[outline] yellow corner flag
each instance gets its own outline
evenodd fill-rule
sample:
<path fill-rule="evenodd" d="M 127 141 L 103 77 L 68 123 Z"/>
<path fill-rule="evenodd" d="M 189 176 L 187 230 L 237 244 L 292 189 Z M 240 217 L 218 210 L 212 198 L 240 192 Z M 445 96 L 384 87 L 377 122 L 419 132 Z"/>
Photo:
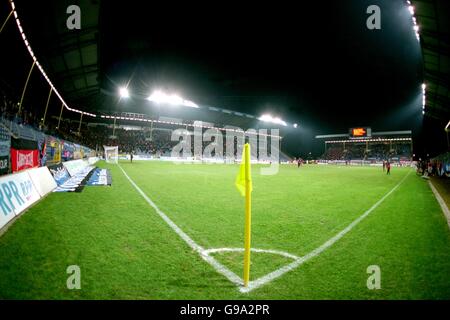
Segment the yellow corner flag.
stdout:
<path fill-rule="evenodd" d="M 252 190 L 251 167 L 250 146 L 247 142 L 244 146 L 240 168 L 240 170 L 236 178 L 235 184 L 242 196 L 245 196 L 245 219 L 244 262 L 244 274 L 243 278 L 244 282 L 244 286 L 247 287 L 249 282 L 250 270 L 250 259 L 251 225 L 251 194 Z"/>
<path fill-rule="evenodd" d="M 236 179 L 235 183 L 237 188 L 243 197 L 247 196 L 246 195 L 246 184 L 248 179 L 249 189 L 250 187 L 250 193 L 252 190 L 251 172 L 250 159 L 250 147 L 248 143 L 247 142 L 244 146 L 240 168 L 240 170 L 237 176 L 236 175 Z M 248 178 L 247 180 L 246 178 L 248 174 Z M 246 173 L 247 171 L 248 169 L 248 173 Z"/>

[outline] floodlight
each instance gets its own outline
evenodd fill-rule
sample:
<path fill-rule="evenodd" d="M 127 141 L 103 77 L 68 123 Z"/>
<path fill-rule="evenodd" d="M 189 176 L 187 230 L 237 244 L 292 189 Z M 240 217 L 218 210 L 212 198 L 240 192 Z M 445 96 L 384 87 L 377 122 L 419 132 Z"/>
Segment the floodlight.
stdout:
<path fill-rule="evenodd" d="M 147 100 L 160 104 L 180 105 L 189 107 L 198 108 L 199 108 L 199 106 L 193 102 L 189 100 L 184 100 L 183 98 L 176 94 L 167 94 L 159 90 L 155 90 L 147 99 Z"/>
<path fill-rule="evenodd" d="M 121 87 L 119 90 L 120 97 L 123 98 L 128 98 L 129 96 L 129 92 L 127 88 L 125 87 Z"/>
<path fill-rule="evenodd" d="M 284 126 L 287 126 L 286 122 L 281 119 L 277 117 L 273 117 L 269 114 L 265 114 L 258 118 L 260 121 L 269 122 L 277 124 L 280 124 Z"/>
<path fill-rule="evenodd" d="M 163 101 L 165 95 L 160 91 L 154 91 L 147 99 L 147 100 L 152 101 L 158 103 Z"/>
<path fill-rule="evenodd" d="M 293 125 L 294 128 L 297 128 L 298 126 L 297 122 L 296 124 L 295 122 Z"/>
<path fill-rule="evenodd" d="M 262 121 L 267 121 L 267 122 L 272 120 L 272 117 L 270 115 L 264 114 L 266 115 L 263 115 L 258 119 Z"/>
<path fill-rule="evenodd" d="M 183 104 L 183 99 L 177 95 L 176 94 L 172 94 L 172 95 L 167 96 L 167 103 L 174 105 L 179 105 Z"/>

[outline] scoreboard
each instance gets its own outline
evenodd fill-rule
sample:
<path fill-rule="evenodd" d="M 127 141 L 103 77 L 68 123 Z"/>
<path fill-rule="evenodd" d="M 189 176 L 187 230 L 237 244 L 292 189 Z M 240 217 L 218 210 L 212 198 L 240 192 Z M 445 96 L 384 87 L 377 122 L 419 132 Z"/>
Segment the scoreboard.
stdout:
<path fill-rule="evenodd" d="M 353 139 L 370 138 L 372 134 L 371 129 L 372 128 L 366 127 L 357 127 L 353 128 L 350 128 L 349 132 L 349 136 L 352 140 Z"/>

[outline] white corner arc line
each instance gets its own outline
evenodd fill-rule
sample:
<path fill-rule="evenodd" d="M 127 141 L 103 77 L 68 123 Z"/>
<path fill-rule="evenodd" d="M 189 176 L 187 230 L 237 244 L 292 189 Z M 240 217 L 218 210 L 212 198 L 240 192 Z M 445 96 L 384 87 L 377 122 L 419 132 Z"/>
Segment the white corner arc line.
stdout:
<path fill-rule="evenodd" d="M 266 284 L 288 272 L 293 270 L 299 266 L 312 258 L 317 256 L 335 243 L 339 240 L 346 234 L 352 230 L 355 226 L 365 218 L 374 210 L 388 197 L 403 183 L 412 171 L 409 171 L 403 179 L 386 194 L 371 207 L 360 216 L 352 222 L 344 229 L 340 232 L 328 240 L 320 246 L 304 256 L 299 258 L 295 261 L 268 274 L 256 280 L 249 282 L 248 287 L 241 286 L 239 290 L 243 293 L 247 293 L 265 284 Z"/>
<path fill-rule="evenodd" d="M 265 249 L 251 248 L 251 252 L 262 253 L 266 253 L 279 255 L 288 258 L 295 260 L 299 259 L 299 257 L 284 251 L 276 250 Z M 204 253 L 208 255 L 213 253 L 224 252 L 244 252 L 244 248 L 214 248 L 210 249 L 204 250 Z"/>
<path fill-rule="evenodd" d="M 430 180 L 428 181 L 430 186 L 430 187 L 436 198 L 447 220 L 447 222 L 450 229 L 450 211 L 445 202 L 439 193 Z"/>
<path fill-rule="evenodd" d="M 204 248 L 199 245 L 183 231 L 163 212 L 159 209 L 156 205 L 136 184 L 127 174 L 119 164 L 117 164 L 125 176 L 137 191 L 156 212 L 176 233 L 179 236 L 195 251 L 207 262 L 216 269 L 216 271 L 225 276 L 228 280 L 237 285 L 240 286 L 243 284 L 243 280 L 233 272 L 213 258 L 206 253 Z"/>

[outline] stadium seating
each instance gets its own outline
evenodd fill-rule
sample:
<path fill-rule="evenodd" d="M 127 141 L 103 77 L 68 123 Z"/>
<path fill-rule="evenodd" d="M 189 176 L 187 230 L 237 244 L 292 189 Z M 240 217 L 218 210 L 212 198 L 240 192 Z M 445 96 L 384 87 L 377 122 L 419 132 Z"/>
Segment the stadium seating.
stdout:
<path fill-rule="evenodd" d="M 334 144 L 326 149 L 326 151 L 320 158 L 324 160 L 357 160 L 378 161 L 382 161 L 386 159 L 389 159 L 401 161 L 410 161 L 412 156 L 410 146 L 411 145 L 393 141 L 392 145 L 392 149 L 390 149 L 390 145 L 385 143 L 370 143 L 367 151 L 365 143 L 358 144 L 356 143 L 350 143 L 345 145 L 345 150 L 343 144 Z"/>

